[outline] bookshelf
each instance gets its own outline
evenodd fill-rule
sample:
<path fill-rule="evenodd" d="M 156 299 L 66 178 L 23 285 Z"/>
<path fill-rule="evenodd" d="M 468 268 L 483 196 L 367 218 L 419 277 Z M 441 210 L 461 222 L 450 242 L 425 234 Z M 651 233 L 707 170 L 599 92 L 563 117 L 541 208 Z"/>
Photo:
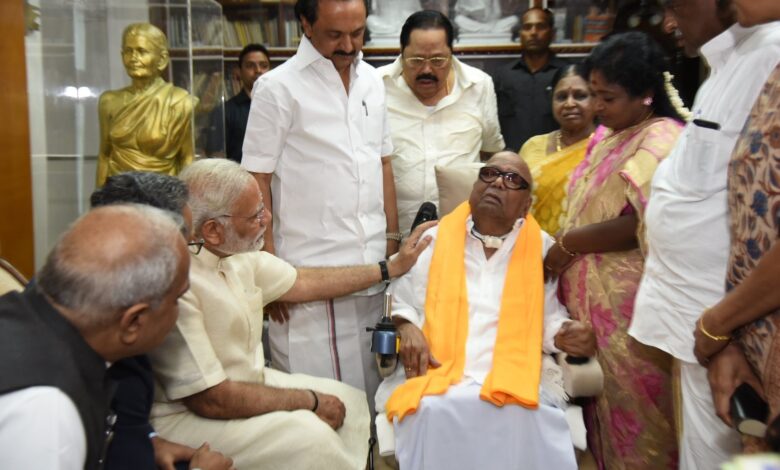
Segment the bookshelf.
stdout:
<path fill-rule="evenodd" d="M 301 35 L 300 28 L 294 14 L 294 0 L 264 0 L 258 1 L 218 0 L 223 10 L 223 20 L 224 48 L 228 51 L 239 51 L 248 43 L 260 43 L 272 48 L 297 48 Z"/>
<path fill-rule="evenodd" d="M 211 114 L 216 112 L 224 118 L 224 58 L 222 9 L 219 3 L 212 0 L 163 0 L 163 2 L 149 4 L 149 21 L 164 31 L 168 37 L 170 61 L 167 71 L 167 79 L 172 83 L 187 90 L 199 100 L 193 115 L 193 131 L 196 156 L 204 156 L 206 131 Z"/>

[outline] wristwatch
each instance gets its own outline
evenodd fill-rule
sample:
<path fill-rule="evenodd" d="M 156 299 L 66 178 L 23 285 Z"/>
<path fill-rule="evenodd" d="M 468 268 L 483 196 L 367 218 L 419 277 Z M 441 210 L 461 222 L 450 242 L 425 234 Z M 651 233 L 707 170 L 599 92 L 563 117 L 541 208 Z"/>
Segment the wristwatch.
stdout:
<path fill-rule="evenodd" d="M 385 284 L 389 284 L 391 279 L 389 273 L 386 260 L 383 260 L 378 263 L 379 264 L 382 280 Z"/>

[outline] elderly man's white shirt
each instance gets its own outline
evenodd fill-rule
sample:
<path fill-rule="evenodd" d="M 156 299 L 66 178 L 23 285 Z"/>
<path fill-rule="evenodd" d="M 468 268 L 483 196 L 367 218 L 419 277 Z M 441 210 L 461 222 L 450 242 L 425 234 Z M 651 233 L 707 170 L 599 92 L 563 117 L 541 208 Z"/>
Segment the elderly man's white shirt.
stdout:
<path fill-rule="evenodd" d="M 384 87 L 375 69 L 361 60 L 361 53 L 352 65 L 348 94 L 332 62 L 322 56 L 304 36 L 296 55 L 255 82 L 243 150 L 242 166 L 251 172 L 273 173 L 271 188 L 273 201 L 275 254 L 296 266 L 352 265 L 376 262 L 384 258 L 386 246 L 381 157 L 390 154 L 392 150 L 386 116 Z"/>
<path fill-rule="evenodd" d="M 85 433 L 81 418 L 72 400 L 63 392 L 55 387 L 45 386 L 35 386 L 0 395 L 0 469 L 16 469 L 79 470 L 84 468 L 87 446 Z"/>
<path fill-rule="evenodd" d="M 453 57 L 452 65 L 455 76 L 455 85 L 449 94 L 432 107 L 422 104 L 409 87 L 402 74 L 402 64 L 400 56 L 394 63 L 379 68 L 387 93 L 387 106 L 393 146 L 392 160 L 399 216 L 399 226 L 403 233 L 408 232 L 420 205 L 427 200 L 438 204 L 438 190 L 435 177 L 434 166 L 449 166 L 480 161 L 480 151 L 495 152 L 502 150 L 504 146 L 497 115 L 496 99 L 492 78 L 483 71 L 465 64 Z"/>
<path fill-rule="evenodd" d="M 466 228 L 465 265 L 469 312 L 464 379 L 471 379 L 481 384 L 491 369 L 501 300 L 510 257 L 524 220 L 520 220 L 499 249 L 487 260 L 482 243 L 470 233 L 474 223 L 469 217 Z M 438 226 L 426 232 L 434 237 L 434 241 L 420 256 L 416 264 L 409 272 L 392 283 L 393 303 L 392 316 L 403 317 L 421 329 L 425 319 L 425 302 L 430 264 Z M 557 298 L 557 282 L 545 283 L 543 350 L 548 353 L 559 352 L 554 343 L 554 337 L 562 324 L 569 319 L 568 314 Z M 544 255 L 555 244 L 554 239 L 542 231 Z"/>
<path fill-rule="evenodd" d="M 730 241 L 728 222 L 727 187 L 727 172 L 730 156 L 749 113 L 763 85 L 780 58 L 780 22 L 745 29 L 736 24 L 703 46 L 701 52 L 712 69 L 710 77 L 699 90 L 693 108 L 694 118 L 719 124 L 719 131 L 689 122 L 669 156 L 661 162 L 653 178 L 651 194 L 646 213 L 648 252 L 629 333 L 639 341 L 666 351 L 678 359 L 692 363 L 696 362 L 693 352 L 693 332 L 696 320 L 704 310 L 718 302 L 725 295 L 725 280 Z"/>
<path fill-rule="evenodd" d="M 480 388 L 491 367 L 501 301 L 508 266 L 516 239 L 523 225 L 523 219 L 518 222 L 499 250 L 487 259 L 481 242 L 469 233 L 474 224 L 469 217 L 466 225 L 465 266 L 469 312 L 465 367 L 462 380 L 451 386 L 443 396 L 424 396 L 417 412 L 394 424 L 395 452 L 402 467 L 436 470 L 452 468 L 477 468 L 477 464 L 485 468 L 576 468 L 569 425 L 565 416 L 565 395 L 561 387 L 544 378 L 549 373 L 544 364 L 539 409 L 531 410 L 516 406 L 496 407 L 479 399 Z M 394 296 L 393 315 L 405 318 L 421 328 L 425 320 L 424 308 L 429 270 L 437 232 L 436 226 L 428 232 L 435 240 L 422 254 L 410 272 L 393 282 L 391 288 Z M 546 353 L 559 352 L 554 344 L 554 335 L 569 316 L 556 297 L 557 282 L 545 283 L 543 349 Z M 400 368 L 382 383 L 377 394 L 377 410 L 382 413 L 387 399 L 394 389 L 404 381 L 404 371 Z M 543 232 L 543 256 L 555 242 L 550 236 Z M 561 389 L 556 393 L 554 387 Z"/>

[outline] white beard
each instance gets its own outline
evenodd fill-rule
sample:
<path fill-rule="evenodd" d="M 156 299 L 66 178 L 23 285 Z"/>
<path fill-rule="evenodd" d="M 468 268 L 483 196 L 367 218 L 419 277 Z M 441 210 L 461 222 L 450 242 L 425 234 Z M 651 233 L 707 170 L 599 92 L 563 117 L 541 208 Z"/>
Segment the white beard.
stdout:
<path fill-rule="evenodd" d="M 218 249 L 223 252 L 231 255 L 250 252 L 258 251 L 262 249 L 264 245 L 264 234 L 265 230 L 261 231 L 256 239 L 246 239 L 239 237 L 232 225 L 225 225 L 225 241 Z"/>

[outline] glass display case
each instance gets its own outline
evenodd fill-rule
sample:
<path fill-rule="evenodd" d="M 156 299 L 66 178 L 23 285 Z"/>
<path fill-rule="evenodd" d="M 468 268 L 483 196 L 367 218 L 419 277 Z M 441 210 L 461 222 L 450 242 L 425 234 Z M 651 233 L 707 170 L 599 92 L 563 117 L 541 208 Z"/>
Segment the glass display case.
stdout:
<path fill-rule="evenodd" d="M 616 0 L 546 0 L 543 6 L 550 9 L 553 13 L 556 30 L 554 43 L 559 44 L 596 43 L 612 30 L 618 3 Z"/>
<path fill-rule="evenodd" d="M 27 68 L 33 179 L 36 266 L 40 266 L 57 237 L 69 224 L 89 207 L 89 196 L 95 187 L 97 159 L 101 136 L 98 115 L 98 99 L 105 91 L 122 89 L 131 83 L 122 61 L 122 32 L 131 23 L 152 23 L 168 35 L 170 62 L 162 74 L 163 79 L 185 90 L 193 97 L 192 130 L 195 157 L 202 155 L 204 129 L 210 115 L 223 120 L 223 89 L 222 10 L 219 3 L 209 0 L 159 0 L 152 2 L 137 0 L 30 0 L 39 13 L 39 29 L 27 35 L 25 42 Z"/>

